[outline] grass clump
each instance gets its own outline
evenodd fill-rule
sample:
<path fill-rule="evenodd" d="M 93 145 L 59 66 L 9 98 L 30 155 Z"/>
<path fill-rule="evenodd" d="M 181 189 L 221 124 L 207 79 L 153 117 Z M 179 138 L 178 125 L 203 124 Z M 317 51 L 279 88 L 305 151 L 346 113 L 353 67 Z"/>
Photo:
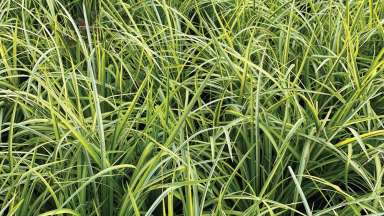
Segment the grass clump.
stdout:
<path fill-rule="evenodd" d="M 306 1 L 274 0 L 261 1 L 239 0 L 145 0 L 141 1 L 121 0 L 74 0 L 1 0 L 0 8 L 0 215 L 268 215 L 384 215 L 383 165 L 384 111 L 384 2 L 380 0 L 343 1 L 335 0 Z"/>

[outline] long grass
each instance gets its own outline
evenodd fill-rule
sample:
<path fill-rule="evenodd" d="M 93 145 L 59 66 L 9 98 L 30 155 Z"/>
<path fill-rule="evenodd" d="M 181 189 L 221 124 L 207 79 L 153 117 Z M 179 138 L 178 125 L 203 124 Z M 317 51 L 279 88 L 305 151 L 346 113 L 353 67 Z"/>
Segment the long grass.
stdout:
<path fill-rule="evenodd" d="M 122 215 L 165 215 L 169 216 L 226 215 L 252 216 L 257 215 L 384 215 L 384 120 L 384 0 L 378 0 L 183 0 L 0 0 L 0 215 Z"/>

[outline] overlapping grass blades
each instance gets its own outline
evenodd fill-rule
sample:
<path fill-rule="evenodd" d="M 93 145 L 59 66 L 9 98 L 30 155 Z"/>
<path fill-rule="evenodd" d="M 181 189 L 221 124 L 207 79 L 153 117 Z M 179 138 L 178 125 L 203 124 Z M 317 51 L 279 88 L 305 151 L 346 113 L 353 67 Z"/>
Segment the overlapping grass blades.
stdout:
<path fill-rule="evenodd" d="M 382 215 L 384 211 L 383 185 L 384 49 L 384 2 L 380 0 L 339 1 L 239 0 L 144 0 L 140 1 L 124 0 L 1 0 L 0 8 L 0 215 L 271 215 Z"/>

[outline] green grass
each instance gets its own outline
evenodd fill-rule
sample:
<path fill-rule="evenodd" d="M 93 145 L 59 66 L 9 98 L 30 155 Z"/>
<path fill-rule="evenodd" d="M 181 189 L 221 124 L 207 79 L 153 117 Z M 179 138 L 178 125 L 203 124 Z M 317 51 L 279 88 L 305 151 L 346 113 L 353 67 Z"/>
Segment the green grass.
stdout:
<path fill-rule="evenodd" d="M 1 0 L 0 5 L 0 215 L 151 215 L 186 216 L 209 215 L 314 215 L 384 215 L 384 0 L 264 0 L 72 0 Z"/>

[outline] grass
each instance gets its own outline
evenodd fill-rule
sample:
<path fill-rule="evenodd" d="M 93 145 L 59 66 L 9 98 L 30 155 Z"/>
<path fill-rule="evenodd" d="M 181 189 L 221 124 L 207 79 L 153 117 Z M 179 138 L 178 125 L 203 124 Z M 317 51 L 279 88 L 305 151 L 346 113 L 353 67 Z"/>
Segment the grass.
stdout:
<path fill-rule="evenodd" d="M 268 0 L 264 1 L 250 0 L 103 0 L 1 0 L 0 8 L 0 215 L 169 215 L 242 215 L 384 215 L 383 161 L 384 143 L 384 2 L 380 0 L 322 0 L 318 1 Z"/>

